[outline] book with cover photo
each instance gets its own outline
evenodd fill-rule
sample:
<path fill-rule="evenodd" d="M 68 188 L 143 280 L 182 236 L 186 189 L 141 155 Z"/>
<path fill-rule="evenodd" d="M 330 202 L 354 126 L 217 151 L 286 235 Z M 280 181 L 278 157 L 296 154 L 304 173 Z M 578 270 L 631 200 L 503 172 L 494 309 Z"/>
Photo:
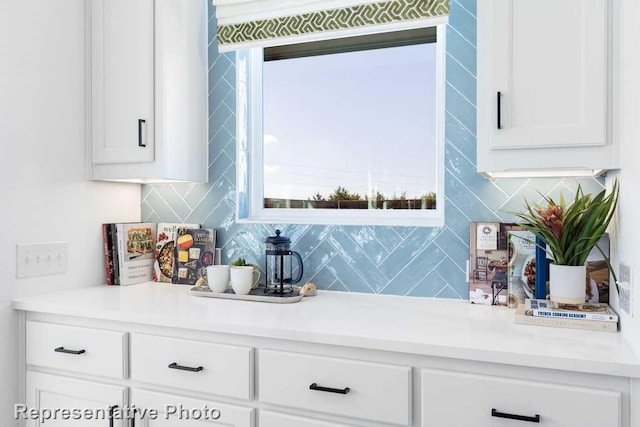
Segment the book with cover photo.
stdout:
<path fill-rule="evenodd" d="M 118 223 L 114 225 L 116 230 L 115 237 L 117 244 L 117 260 L 119 275 L 119 285 L 129 285 L 143 282 L 151 280 L 154 255 L 155 235 L 156 223 Z"/>
<path fill-rule="evenodd" d="M 523 230 L 520 225 L 513 223 L 483 222 L 470 222 L 470 236 L 468 274 L 467 278 L 469 283 L 469 299 L 471 304 L 497 305 L 508 306 L 508 236 L 511 231 Z"/>
<path fill-rule="evenodd" d="M 200 277 L 206 277 L 206 267 L 214 264 L 215 253 L 216 229 L 184 228 L 178 228 L 176 235 L 174 253 L 176 261 L 176 266 L 173 271 L 173 283 L 194 285 Z"/>
<path fill-rule="evenodd" d="M 199 224 L 162 223 L 161 223 L 157 225 L 157 234 L 154 257 L 153 276 L 153 281 L 160 282 L 172 283 L 174 275 L 175 259 L 175 240 L 177 236 L 177 232 L 179 228 L 185 228 L 194 229 L 201 228 Z"/>

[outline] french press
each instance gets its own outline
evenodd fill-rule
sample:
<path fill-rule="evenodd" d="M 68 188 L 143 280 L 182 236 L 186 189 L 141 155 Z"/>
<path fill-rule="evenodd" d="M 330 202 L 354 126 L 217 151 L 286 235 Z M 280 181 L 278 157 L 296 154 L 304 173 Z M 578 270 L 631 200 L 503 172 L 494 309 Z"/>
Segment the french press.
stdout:
<path fill-rule="evenodd" d="M 300 254 L 291 250 L 291 239 L 282 235 L 280 230 L 275 230 L 275 236 L 270 236 L 265 240 L 266 246 L 266 259 L 265 263 L 266 281 L 265 293 L 285 294 L 293 290 L 292 285 L 298 283 L 302 279 L 303 271 L 303 263 Z M 292 258 L 297 258 L 298 269 L 296 277 L 293 277 L 293 265 Z"/>

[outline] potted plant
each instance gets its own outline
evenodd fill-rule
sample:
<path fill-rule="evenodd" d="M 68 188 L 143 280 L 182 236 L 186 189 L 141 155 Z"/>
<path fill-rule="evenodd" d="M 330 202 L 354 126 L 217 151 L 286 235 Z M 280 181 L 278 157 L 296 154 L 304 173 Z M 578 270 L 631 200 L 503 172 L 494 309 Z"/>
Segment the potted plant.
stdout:
<path fill-rule="evenodd" d="M 581 304 L 585 302 L 586 273 L 586 260 L 593 248 L 597 247 L 604 257 L 612 272 L 611 266 L 608 258 L 597 245 L 598 242 L 605 232 L 614 214 L 618 201 L 619 187 L 616 179 L 608 196 L 605 189 L 596 195 L 585 194 L 579 184 L 573 202 L 568 206 L 561 194 L 558 204 L 551 197 L 543 196 L 547 207 L 535 203 L 531 204 L 525 199 L 525 211 L 513 213 L 523 221 L 522 227 L 531 232 L 545 244 L 552 258 L 549 275 L 551 300 L 558 303 L 569 304 Z"/>
<path fill-rule="evenodd" d="M 247 261 L 243 258 L 238 258 L 232 262 L 232 266 L 240 267 L 245 266 L 249 266 L 253 267 L 253 265 L 246 262 Z"/>

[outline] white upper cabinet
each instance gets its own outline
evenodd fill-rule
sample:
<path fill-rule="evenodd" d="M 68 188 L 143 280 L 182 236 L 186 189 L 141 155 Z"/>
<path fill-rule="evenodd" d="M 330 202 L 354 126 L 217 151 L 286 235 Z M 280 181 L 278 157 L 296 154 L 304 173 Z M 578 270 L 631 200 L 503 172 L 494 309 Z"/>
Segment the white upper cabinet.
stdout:
<path fill-rule="evenodd" d="M 489 0 L 478 8 L 478 84 L 477 118 L 478 122 L 478 172 L 610 169 L 617 167 L 611 139 L 611 120 L 610 23 L 612 12 L 608 0 Z"/>
<path fill-rule="evenodd" d="M 98 180 L 115 180 L 141 182 L 190 181 L 207 182 L 208 117 L 207 0 L 91 0 L 87 19 L 90 54 L 90 65 L 88 72 L 91 111 L 89 125 L 91 140 L 91 178 Z"/>
<path fill-rule="evenodd" d="M 104 163 L 150 162 L 154 160 L 153 139 L 154 119 L 154 57 L 153 53 L 154 39 L 153 0 L 92 0 L 92 123 L 93 163 Z"/>

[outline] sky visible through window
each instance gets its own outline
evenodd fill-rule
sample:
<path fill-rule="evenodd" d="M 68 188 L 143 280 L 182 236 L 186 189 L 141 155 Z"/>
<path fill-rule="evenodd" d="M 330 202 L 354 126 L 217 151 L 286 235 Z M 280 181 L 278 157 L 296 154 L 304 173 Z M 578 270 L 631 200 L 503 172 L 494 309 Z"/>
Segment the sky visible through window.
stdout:
<path fill-rule="evenodd" d="M 265 197 L 308 200 L 318 193 L 328 197 L 338 186 L 363 196 L 381 193 L 389 198 L 406 194 L 406 198 L 418 198 L 436 189 L 436 43 L 423 44 L 264 62 L 263 74 L 264 154 Z"/>

